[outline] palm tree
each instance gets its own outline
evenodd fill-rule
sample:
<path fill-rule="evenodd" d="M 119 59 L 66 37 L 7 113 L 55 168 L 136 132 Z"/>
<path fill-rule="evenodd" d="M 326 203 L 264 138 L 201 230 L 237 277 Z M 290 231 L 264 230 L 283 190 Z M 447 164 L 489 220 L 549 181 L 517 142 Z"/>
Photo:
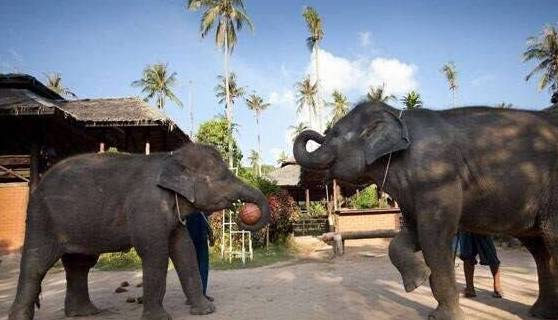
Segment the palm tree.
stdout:
<path fill-rule="evenodd" d="M 445 76 L 448 83 L 449 90 L 451 91 L 452 95 L 452 107 L 456 107 L 455 91 L 458 89 L 457 76 L 458 75 L 455 64 L 453 62 L 449 62 L 442 66 L 441 72 L 445 75 Z"/>
<path fill-rule="evenodd" d="M 332 101 L 327 104 L 332 108 L 332 113 L 331 111 L 332 116 L 331 125 L 335 124 L 337 121 L 347 114 L 349 107 L 349 103 L 348 99 L 342 92 L 338 90 L 334 90 L 332 94 Z"/>
<path fill-rule="evenodd" d="M 280 154 L 279 154 L 277 159 L 277 163 L 280 167 L 280 165 L 288 160 L 288 157 L 285 151 L 283 149 Z"/>
<path fill-rule="evenodd" d="M 370 102 L 381 102 L 386 103 L 390 101 L 391 100 L 396 100 L 396 96 L 392 94 L 388 95 L 386 93 L 385 87 L 385 83 L 384 83 L 380 86 L 373 87 L 375 86 L 370 86 L 366 96 L 366 100 Z"/>
<path fill-rule="evenodd" d="M 423 104 L 422 100 L 421 99 L 421 95 L 417 92 L 413 90 L 406 95 L 401 99 L 401 101 L 407 110 L 411 110 L 415 109 L 422 108 Z"/>
<path fill-rule="evenodd" d="M 260 125 L 259 121 L 262 112 L 270 106 L 270 103 L 264 102 L 263 98 L 253 93 L 249 97 L 245 99 L 247 105 L 250 110 L 254 111 L 256 120 L 257 128 L 258 152 L 261 155 L 261 144 L 260 129 Z M 258 167 L 258 173 L 261 177 L 262 172 L 261 171 L 261 163 Z"/>
<path fill-rule="evenodd" d="M 317 95 L 318 89 L 316 83 L 312 83 L 308 76 L 301 81 L 296 83 L 297 95 L 297 113 L 301 113 L 305 107 L 308 108 L 309 114 L 309 122 L 312 126 L 312 115 L 316 114 L 317 100 Z"/>
<path fill-rule="evenodd" d="M 526 82 L 535 74 L 540 73 L 541 77 L 539 83 L 539 90 L 544 90 L 548 85 L 550 90 L 555 92 L 558 91 L 558 32 L 554 26 L 546 25 L 538 37 L 530 37 L 527 42 L 528 48 L 523 54 L 523 61 L 537 60 L 538 64 L 526 77 Z"/>
<path fill-rule="evenodd" d="M 182 103 L 172 91 L 177 82 L 176 76 L 176 72 L 169 73 L 167 64 L 157 63 L 159 64 L 147 65 L 144 69 L 142 78 L 131 83 L 132 87 L 138 87 L 142 88 L 142 93 L 146 94 L 144 101 L 148 101 L 154 98 L 156 99 L 156 104 L 159 109 L 164 109 L 166 100 L 168 99 L 176 104 L 177 106 L 182 107 Z"/>
<path fill-rule="evenodd" d="M 250 161 L 250 165 L 255 173 L 260 167 L 260 156 L 258 152 L 252 149 L 250 152 L 248 159 Z"/>
<path fill-rule="evenodd" d="M 194 11 L 203 8 L 204 12 L 201 19 L 200 30 L 202 38 L 206 37 L 212 28 L 215 26 L 215 39 L 217 47 L 223 49 L 224 55 L 225 93 L 226 113 L 229 124 L 229 130 L 232 130 L 230 125 L 233 121 L 233 113 L 230 94 L 228 91 L 229 86 L 227 82 L 229 79 L 228 60 L 237 42 L 237 31 L 241 30 L 246 23 L 253 32 L 254 27 L 250 19 L 245 10 L 243 0 L 187 0 L 187 9 Z M 228 158 L 231 169 L 233 165 L 233 156 L 231 152 Z M 229 141 L 229 150 L 232 150 L 232 141 Z"/>
<path fill-rule="evenodd" d="M 245 88 L 237 85 L 237 81 L 236 74 L 232 71 L 229 75 L 228 81 L 224 76 L 220 75 L 218 76 L 219 84 L 215 88 L 216 93 L 216 97 L 219 98 L 219 103 L 221 104 L 227 102 L 227 93 L 228 95 L 228 100 L 230 105 L 234 105 L 236 99 L 244 96 L 245 92 Z"/>
<path fill-rule="evenodd" d="M 306 123 L 302 122 L 300 122 L 296 125 L 292 125 L 288 128 L 292 130 L 291 135 L 293 142 L 296 137 L 297 136 L 305 130 L 309 129 L 309 127 Z"/>
<path fill-rule="evenodd" d="M 315 81 L 317 89 L 317 95 L 318 99 L 320 98 L 319 91 L 319 45 L 324 35 L 321 18 L 316 10 L 312 7 L 306 7 L 303 12 L 303 16 L 307 25 L 308 30 L 310 35 L 306 39 L 306 43 L 308 48 L 315 56 L 315 71 L 316 79 Z M 322 118 L 321 120 L 321 102 L 322 101 L 318 100 L 317 109 L 318 127 L 321 131 Z"/>
<path fill-rule="evenodd" d="M 48 88 L 56 93 L 61 96 L 70 98 L 77 99 L 77 95 L 68 88 L 63 85 L 62 80 L 62 76 L 60 73 L 54 72 L 56 73 L 44 74 L 46 78 L 46 85 Z"/>

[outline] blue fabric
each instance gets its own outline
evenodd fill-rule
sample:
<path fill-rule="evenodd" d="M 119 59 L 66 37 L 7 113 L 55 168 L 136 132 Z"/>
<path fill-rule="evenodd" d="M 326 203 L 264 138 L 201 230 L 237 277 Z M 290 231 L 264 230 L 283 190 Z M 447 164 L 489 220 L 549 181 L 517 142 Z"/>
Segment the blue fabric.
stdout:
<path fill-rule="evenodd" d="M 492 239 L 490 235 L 483 235 L 463 232 L 458 235 L 459 255 L 460 259 L 464 261 L 468 261 L 478 264 L 476 257 L 478 254 L 481 265 L 496 266 L 500 266 L 500 261 L 497 256 L 497 252 Z"/>
<path fill-rule="evenodd" d="M 206 295 L 207 287 L 208 283 L 209 263 L 208 229 L 209 227 L 203 215 L 205 213 L 198 212 L 194 212 L 187 216 L 186 225 L 196 251 L 197 258 L 200 275 L 203 288 L 203 294 Z"/>

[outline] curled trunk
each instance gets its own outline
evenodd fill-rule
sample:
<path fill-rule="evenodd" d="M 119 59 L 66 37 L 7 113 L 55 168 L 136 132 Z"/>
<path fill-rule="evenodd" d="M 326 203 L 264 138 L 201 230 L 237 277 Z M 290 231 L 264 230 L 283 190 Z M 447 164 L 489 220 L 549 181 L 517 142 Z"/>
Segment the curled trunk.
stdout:
<path fill-rule="evenodd" d="M 334 155 L 331 149 L 328 145 L 324 144 L 325 138 L 324 136 L 317 132 L 312 130 L 305 130 L 296 137 L 293 148 L 293 153 L 296 160 L 303 167 L 311 169 L 326 169 L 334 159 Z M 311 152 L 307 151 L 306 146 L 308 141 L 314 141 L 322 146 Z"/>
<path fill-rule="evenodd" d="M 244 202 L 256 204 L 260 210 L 262 215 L 258 222 L 253 225 L 248 225 L 241 222 L 243 221 L 239 221 L 239 225 L 241 229 L 251 231 L 256 231 L 262 228 L 268 224 L 271 220 L 271 216 L 270 209 L 268 204 L 267 199 L 264 194 L 260 191 L 246 185 L 242 184 L 239 191 L 239 199 Z"/>

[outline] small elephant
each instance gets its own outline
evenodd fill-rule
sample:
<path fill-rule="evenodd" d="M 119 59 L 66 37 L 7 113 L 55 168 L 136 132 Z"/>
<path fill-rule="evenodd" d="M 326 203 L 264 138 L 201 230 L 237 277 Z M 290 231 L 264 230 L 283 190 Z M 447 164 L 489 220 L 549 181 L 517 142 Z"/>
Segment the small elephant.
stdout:
<path fill-rule="evenodd" d="M 174 152 L 147 155 L 131 154 L 86 154 L 63 160 L 48 171 L 30 197 L 17 293 L 9 315 L 9 320 L 28 320 L 34 317 L 34 303 L 38 303 L 41 282 L 47 271 L 61 257 L 66 272 L 67 288 L 65 303 L 66 316 L 85 316 L 100 312 L 90 301 L 88 289 L 88 272 L 95 264 L 100 253 L 123 251 L 134 246 L 142 260 L 144 297 L 142 319 L 172 319 L 162 306 L 166 283 L 169 256 L 175 266 L 183 291 L 192 303 L 191 314 L 205 314 L 213 312 L 215 308 L 203 295 L 194 247 L 186 228 L 181 223 L 189 213 L 195 211 L 213 212 L 230 207 L 237 200 L 258 204 L 262 214 L 260 220 L 253 225 L 241 225 L 243 229 L 256 230 L 268 224 L 270 213 L 266 198 L 261 192 L 243 183 L 229 171 L 218 153 L 213 147 L 189 142 Z"/>
<path fill-rule="evenodd" d="M 463 313 L 459 306 L 459 296 L 455 281 L 452 241 L 458 230 L 489 234 L 508 234 L 519 238 L 535 258 L 538 270 L 539 296 L 530 313 L 540 318 L 558 318 L 558 186 L 558 124 L 556 114 L 549 111 L 533 111 L 502 109 L 486 107 L 469 107 L 440 111 L 424 109 L 402 111 L 379 102 L 359 104 L 323 135 L 313 131 L 304 131 L 295 139 L 294 156 L 301 166 L 309 169 L 324 170 L 333 178 L 357 184 L 377 183 L 399 202 L 405 221 L 405 226 L 389 245 L 389 257 L 401 274 L 405 289 L 410 292 L 429 279 L 433 294 L 439 305 L 428 317 L 432 319 L 463 319 Z M 312 152 L 306 150 L 308 140 L 316 141 L 321 146 Z"/>

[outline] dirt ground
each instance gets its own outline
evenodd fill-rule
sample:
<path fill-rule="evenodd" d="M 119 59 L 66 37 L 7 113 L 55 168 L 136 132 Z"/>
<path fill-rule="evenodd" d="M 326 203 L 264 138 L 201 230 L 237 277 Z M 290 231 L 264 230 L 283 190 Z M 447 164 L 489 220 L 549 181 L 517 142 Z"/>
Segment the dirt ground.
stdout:
<path fill-rule="evenodd" d="M 385 245 L 347 242 L 349 249 L 345 256 L 332 260 L 328 260 L 329 248 L 318 244 L 315 239 L 299 239 L 306 249 L 299 259 L 259 268 L 227 271 L 211 271 L 208 293 L 216 298 L 217 313 L 205 316 L 190 316 L 175 271 L 169 272 L 164 306 L 174 319 L 201 319 L 205 320 L 238 319 L 344 319 L 348 320 L 381 319 L 425 319 L 429 311 L 437 305 L 428 286 L 423 286 L 411 293 L 404 292 L 398 273 L 389 261 Z M 461 304 L 469 319 L 532 319 L 528 315 L 528 308 L 535 301 L 537 294 L 536 268 L 530 255 L 523 249 L 500 249 L 499 253 L 502 263 L 503 299 L 491 298 L 491 276 L 487 267 L 477 268 L 476 279 L 478 297 L 473 300 L 462 298 Z M 141 295 L 141 289 L 133 286 L 141 281 L 141 272 L 107 272 L 95 271 L 90 274 L 90 289 L 93 302 L 105 311 L 98 315 L 79 319 L 140 319 L 142 306 L 138 304 L 125 302 L 127 297 Z M 49 272 L 43 282 L 42 307 L 36 314 L 35 319 L 51 320 L 64 318 L 63 305 L 65 290 L 64 272 Z M 18 272 L 17 265 L 19 258 L 14 255 L 2 257 L 0 267 L 0 320 L 5 320 L 15 292 Z M 113 291 L 123 281 L 129 281 L 132 285 L 129 292 L 117 294 Z M 458 286 L 463 287 L 463 270 L 457 265 Z"/>

